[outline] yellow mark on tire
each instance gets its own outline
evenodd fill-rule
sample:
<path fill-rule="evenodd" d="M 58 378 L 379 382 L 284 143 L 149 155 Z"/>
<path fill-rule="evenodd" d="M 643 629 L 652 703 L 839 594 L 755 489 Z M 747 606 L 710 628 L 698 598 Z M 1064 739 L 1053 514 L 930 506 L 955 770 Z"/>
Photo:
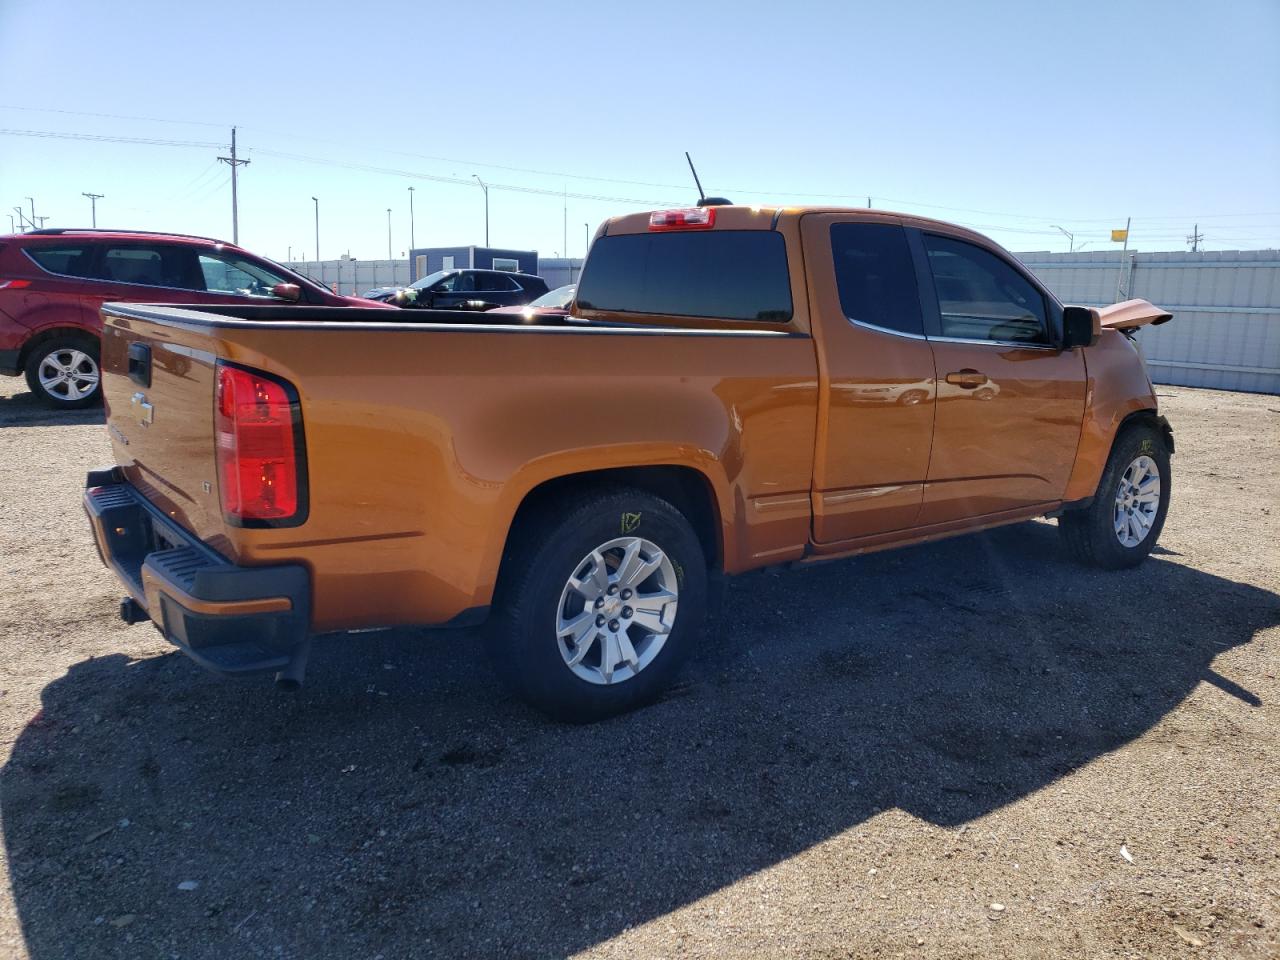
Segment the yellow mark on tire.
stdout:
<path fill-rule="evenodd" d="M 621 516 L 621 533 L 626 534 L 630 533 L 638 529 L 641 519 L 641 513 L 637 512 L 623 512 Z"/>

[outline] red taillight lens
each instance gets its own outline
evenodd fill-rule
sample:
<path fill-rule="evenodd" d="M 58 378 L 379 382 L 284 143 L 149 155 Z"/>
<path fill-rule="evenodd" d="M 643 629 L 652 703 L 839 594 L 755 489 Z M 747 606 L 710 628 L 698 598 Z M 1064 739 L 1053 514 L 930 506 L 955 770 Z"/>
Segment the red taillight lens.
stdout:
<path fill-rule="evenodd" d="M 217 367 L 216 407 L 216 449 L 222 509 L 229 522 L 252 526 L 293 526 L 305 520 L 305 480 L 299 407 L 294 390 L 286 382 L 259 372 L 222 364 Z"/>
<path fill-rule="evenodd" d="M 714 226 L 715 218 L 715 207 L 701 207 L 651 212 L 649 227 L 650 231 L 686 229 L 710 228 Z"/>
<path fill-rule="evenodd" d="M 31 281 L 22 279 L 12 279 L 10 280 L 0 279 L 0 290 L 7 289 L 23 289 L 31 286 Z"/>

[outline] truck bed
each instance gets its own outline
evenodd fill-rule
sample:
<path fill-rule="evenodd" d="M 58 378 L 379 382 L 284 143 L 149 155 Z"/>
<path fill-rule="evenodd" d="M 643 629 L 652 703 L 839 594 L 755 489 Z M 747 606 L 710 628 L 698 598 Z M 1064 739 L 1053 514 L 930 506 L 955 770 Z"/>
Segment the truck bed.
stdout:
<path fill-rule="evenodd" d="M 565 474 L 629 467 L 670 467 L 702 478 L 719 509 L 728 572 L 798 557 L 808 539 L 817 393 L 816 358 L 810 336 L 773 330 L 583 323 L 556 317 L 513 323 L 510 316 L 454 311 L 228 306 L 214 309 L 111 304 L 104 308 L 103 369 L 109 431 L 123 476 L 163 514 L 235 565 L 302 564 L 313 576 L 313 630 L 450 622 L 488 606 L 511 522 L 524 499 L 543 483 Z M 310 512 L 301 526 L 253 530 L 226 522 L 220 506 L 213 436 L 214 375 L 218 362 L 243 365 L 282 378 L 296 387 L 302 415 Z M 131 344 L 150 348 L 150 382 L 144 386 L 128 375 Z"/>

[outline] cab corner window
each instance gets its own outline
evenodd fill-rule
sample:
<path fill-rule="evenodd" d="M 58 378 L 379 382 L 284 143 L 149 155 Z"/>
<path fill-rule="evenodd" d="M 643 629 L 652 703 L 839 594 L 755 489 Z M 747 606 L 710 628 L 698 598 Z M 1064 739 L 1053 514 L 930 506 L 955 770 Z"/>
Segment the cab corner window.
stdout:
<path fill-rule="evenodd" d="M 973 244 L 943 236 L 927 234 L 923 237 L 933 277 L 940 313 L 940 336 L 955 339 L 1044 344 L 1049 342 L 1044 297 L 1021 273 L 1000 257 Z"/>
<path fill-rule="evenodd" d="M 831 228 L 832 254 L 842 311 L 853 322 L 911 335 L 923 335 L 924 329 L 913 263 L 904 228 L 898 225 L 862 222 L 834 223 Z"/>

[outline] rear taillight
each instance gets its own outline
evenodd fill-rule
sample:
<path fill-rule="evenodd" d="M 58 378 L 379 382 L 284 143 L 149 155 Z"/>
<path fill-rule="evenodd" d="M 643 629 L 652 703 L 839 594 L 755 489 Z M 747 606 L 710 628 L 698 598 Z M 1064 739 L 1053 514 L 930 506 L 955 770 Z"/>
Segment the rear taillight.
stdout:
<path fill-rule="evenodd" d="M 0 290 L 7 289 L 23 289 L 31 286 L 32 281 L 23 279 L 0 279 Z"/>
<path fill-rule="evenodd" d="M 215 407 L 216 451 L 221 503 L 225 518 L 234 525 L 253 527 L 297 526 L 307 518 L 307 481 L 300 407 L 296 391 L 288 382 L 261 372 L 219 362 L 218 366 Z"/>
<path fill-rule="evenodd" d="M 714 227 L 715 217 L 715 207 L 701 207 L 651 212 L 649 226 L 650 231 L 709 228 Z"/>

